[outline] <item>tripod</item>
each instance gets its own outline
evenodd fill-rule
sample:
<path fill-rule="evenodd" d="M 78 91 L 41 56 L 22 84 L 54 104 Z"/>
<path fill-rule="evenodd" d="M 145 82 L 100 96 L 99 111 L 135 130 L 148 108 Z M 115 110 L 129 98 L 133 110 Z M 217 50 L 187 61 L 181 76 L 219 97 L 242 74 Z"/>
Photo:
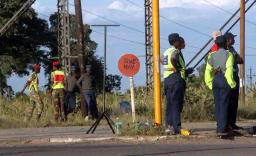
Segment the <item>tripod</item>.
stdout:
<path fill-rule="evenodd" d="M 104 117 L 107 121 L 107 122 L 113 133 L 114 135 L 115 133 L 115 132 L 112 125 L 114 125 L 114 123 L 110 118 L 107 112 L 106 111 L 105 94 L 105 77 L 106 77 L 105 73 L 106 73 L 104 69 L 104 72 L 103 89 L 104 87 L 103 92 L 103 111 L 101 115 L 94 123 L 86 133 L 88 134 L 91 133 L 93 134 L 100 122 Z"/>
<path fill-rule="evenodd" d="M 87 134 L 91 133 L 95 133 L 94 132 L 102 119 L 104 118 L 108 121 L 107 122 L 113 133 L 114 135 L 115 133 L 115 132 L 112 125 L 114 125 L 114 123 L 110 118 L 107 112 L 106 111 L 106 102 L 105 97 L 106 77 L 106 47 L 107 39 L 106 41 L 107 31 L 107 27 L 110 26 L 121 26 L 119 25 L 90 25 L 93 26 L 97 26 L 104 27 L 104 67 L 103 84 L 103 111 L 101 115 L 90 128 L 87 132 Z"/>

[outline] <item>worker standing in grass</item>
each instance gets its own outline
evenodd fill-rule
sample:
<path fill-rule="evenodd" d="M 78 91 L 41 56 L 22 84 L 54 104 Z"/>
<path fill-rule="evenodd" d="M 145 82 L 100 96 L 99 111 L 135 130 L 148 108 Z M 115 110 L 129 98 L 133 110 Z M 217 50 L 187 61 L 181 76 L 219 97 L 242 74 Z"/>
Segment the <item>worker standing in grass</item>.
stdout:
<path fill-rule="evenodd" d="M 91 65 L 87 65 L 86 68 L 77 82 L 77 84 L 82 92 L 84 97 L 82 98 L 85 100 L 84 102 L 89 110 L 90 118 L 94 119 L 98 119 L 98 111 L 96 99 L 96 95 L 94 87 L 93 78 L 91 72 Z M 89 119 L 89 115 L 87 118 L 86 116 L 86 120 Z M 82 85 L 79 84 L 81 83 Z"/>
<path fill-rule="evenodd" d="M 58 121 L 59 119 L 62 121 L 66 120 L 64 105 L 64 96 L 65 80 L 65 76 L 64 72 L 61 68 L 61 65 L 59 61 L 54 61 L 53 64 L 53 71 L 51 74 L 52 93 L 52 96 L 54 105 L 55 121 Z"/>
<path fill-rule="evenodd" d="M 185 62 L 180 50 L 184 48 L 185 48 L 185 43 L 184 39 L 180 37 L 178 33 L 173 33 L 169 35 L 168 39 L 171 46 L 171 47 L 166 50 L 163 54 L 163 55 L 161 59 L 161 63 L 163 64 L 164 70 L 164 86 L 167 104 L 166 107 L 166 127 L 167 125 L 166 133 L 171 134 L 180 134 L 182 129 L 181 128 L 181 114 L 183 106 L 186 83 L 185 80 L 186 77 Z M 193 71 L 191 68 L 187 74 L 191 74 Z"/>
<path fill-rule="evenodd" d="M 220 36 L 216 38 L 215 42 L 219 48 L 217 52 L 209 54 L 206 66 L 205 73 L 205 80 L 206 84 L 213 92 L 215 107 L 215 115 L 217 122 L 217 135 L 222 137 L 228 135 L 228 128 L 227 130 L 228 122 L 228 105 L 229 107 L 231 89 L 236 87 L 236 83 L 233 76 L 234 57 L 233 57 L 232 53 L 227 50 L 226 51 L 227 47 L 226 41 L 224 36 Z"/>
<path fill-rule="evenodd" d="M 34 64 L 33 69 L 33 71 L 21 92 L 22 95 L 27 87 L 28 85 L 29 93 L 30 105 L 26 110 L 25 117 L 24 121 L 26 121 L 30 120 L 33 114 L 34 110 L 36 110 L 36 119 L 39 120 L 41 116 L 43 109 L 43 103 L 39 93 L 39 82 L 38 73 L 40 73 L 40 64 Z"/>
<path fill-rule="evenodd" d="M 235 36 L 237 35 L 233 35 L 233 34 L 229 32 L 225 34 L 225 36 L 227 44 L 227 49 L 233 54 L 234 60 L 234 67 L 233 76 L 236 83 L 237 84 L 235 88 L 231 90 L 231 97 L 229 106 L 228 111 L 228 125 L 231 130 L 238 130 L 243 128 L 238 126 L 236 124 L 236 119 L 238 106 L 239 94 L 239 71 L 238 64 L 243 64 L 243 60 L 240 56 L 236 51 L 233 46 L 235 42 Z"/>
<path fill-rule="evenodd" d="M 75 91 L 77 79 L 77 67 L 74 65 L 71 66 L 71 71 L 69 75 L 67 76 L 65 86 L 66 90 L 65 99 L 65 115 L 66 117 L 69 113 L 73 112 L 76 106 L 76 98 Z"/>

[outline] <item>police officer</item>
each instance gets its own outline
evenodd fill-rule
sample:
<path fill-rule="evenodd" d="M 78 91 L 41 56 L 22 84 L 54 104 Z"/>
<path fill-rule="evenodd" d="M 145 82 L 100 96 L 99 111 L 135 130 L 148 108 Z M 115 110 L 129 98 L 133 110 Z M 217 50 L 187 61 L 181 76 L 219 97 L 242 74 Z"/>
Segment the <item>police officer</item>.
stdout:
<path fill-rule="evenodd" d="M 166 50 L 163 54 L 162 58 L 161 59 L 161 63 L 163 64 L 164 72 L 163 74 L 164 78 L 164 86 L 167 104 L 166 105 L 166 127 L 167 125 L 166 133 L 175 134 L 180 134 L 181 128 L 181 113 L 183 105 L 185 89 L 186 84 L 185 81 L 186 70 L 185 69 L 185 62 L 182 55 L 180 50 L 178 49 L 182 49 L 185 48 L 185 43 L 184 39 L 180 37 L 178 33 L 173 33 L 169 35 L 168 39 L 171 46 L 171 47 Z"/>
<path fill-rule="evenodd" d="M 65 80 L 65 76 L 64 72 L 61 68 L 61 65 L 59 61 L 54 61 L 53 64 L 53 71 L 51 74 L 52 93 L 52 95 L 54 106 L 55 119 L 57 122 L 60 118 L 61 121 L 63 121 L 67 118 L 65 117 L 64 100 L 64 96 Z"/>
<path fill-rule="evenodd" d="M 220 136 L 224 136 L 228 135 L 227 130 L 228 121 L 227 119 L 228 113 L 228 109 L 230 97 L 231 89 L 236 87 L 236 83 L 233 77 L 233 73 L 234 59 L 232 53 L 227 50 L 226 49 L 226 41 L 224 36 L 223 35 L 216 38 L 215 42 L 219 48 L 217 52 L 209 54 L 206 66 L 205 73 L 205 80 L 206 84 L 213 92 L 215 107 L 215 114 L 217 122 L 217 135 Z"/>
<path fill-rule="evenodd" d="M 26 121 L 30 120 L 33 114 L 34 110 L 36 110 L 36 119 L 39 120 L 41 116 L 43 109 L 43 103 L 41 98 L 39 94 L 39 84 L 38 73 L 40 73 L 40 65 L 38 64 L 34 64 L 33 69 L 33 71 L 21 92 L 22 95 L 23 93 L 27 87 L 28 85 L 29 93 L 30 105 L 26 110 L 26 112 L 24 121 Z"/>
<path fill-rule="evenodd" d="M 229 128 L 233 129 L 234 130 L 242 129 L 242 128 L 236 125 L 236 120 L 238 104 L 239 96 L 239 71 L 238 64 L 243 64 L 243 60 L 240 56 L 236 51 L 233 46 L 235 42 L 235 39 L 234 39 L 236 35 L 233 35 L 233 34 L 229 32 L 225 34 L 225 36 L 227 44 L 227 49 L 233 54 L 234 60 L 234 67 L 233 74 L 234 80 L 235 80 L 237 84 L 235 88 L 231 90 L 230 104 L 228 110 L 228 123 Z"/>

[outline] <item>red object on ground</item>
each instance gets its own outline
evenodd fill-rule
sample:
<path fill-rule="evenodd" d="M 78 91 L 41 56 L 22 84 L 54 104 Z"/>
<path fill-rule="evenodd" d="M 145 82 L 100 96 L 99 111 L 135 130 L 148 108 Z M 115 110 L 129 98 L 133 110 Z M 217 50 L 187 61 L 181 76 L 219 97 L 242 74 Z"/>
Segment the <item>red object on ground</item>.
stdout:
<path fill-rule="evenodd" d="M 217 52 L 219 49 L 218 45 L 216 44 L 214 44 L 211 49 L 211 52 Z"/>
<path fill-rule="evenodd" d="M 137 56 L 136 56 L 132 54 L 124 54 L 119 60 L 118 62 L 118 66 L 119 70 L 124 76 L 131 77 L 138 73 L 138 72 L 140 68 L 140 62 Z"/>

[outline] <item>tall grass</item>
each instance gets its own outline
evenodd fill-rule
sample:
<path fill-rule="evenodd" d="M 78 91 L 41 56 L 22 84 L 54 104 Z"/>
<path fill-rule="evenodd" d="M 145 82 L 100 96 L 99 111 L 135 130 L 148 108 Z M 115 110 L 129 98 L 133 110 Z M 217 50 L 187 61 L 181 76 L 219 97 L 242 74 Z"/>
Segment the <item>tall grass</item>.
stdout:
<path fill-rule="evenodd" d="M 26 111 L 26 109 L 29 105 L 29 100 L 28 96 L 19 96 L 10 100 L 0 97 L 0 128 L 34 127 L 55 126 L 83 125 L 91 125 L 93 121 L 85 121 L 81 114 L 79 109 L 73 113 L 68 116 L 68 121 L 63 123 L 56 123 L 54 120 L 53 105 L 50 96 L 46 94 L 42 94 L 44 103 L 45 104 L 43 113 L 40 121 L 38 123 L 34 118 L 29 122 L 23 122 Z M 211 91 L 206 88 L 202 83 L 196 83 L 192 82 L 187 83 L 187 87 L 186 91 L 185 100 L 183 108 L 182 117 L 183 121 L 205 121 L 214 120 L 214 108 L 213 99 Z M 137 121 L 142 121 L 149 122 L 153 123 L 154 110 L 153 101 L 153 92 L 147 93 L 144 88 L 136 88 L 135 93 L 136 117 Z M 130 114 L 124 114 L 120 111 L 120 107 L 119 105 L 121 101 L 126 101 L 130 102 L 130 94 L 128 93 L 122 95 L 118 94 L 107 93 L 106 98 L 106 106 L 107 110 L 111 117 L 114 121 L 118 119 L 124 123 L 128 123 L 132 121 Z M 256 119 L 256 98 L 255 96 L 256 90 L 251 90 L 247 92 L 246 101 L 246 105 L 239 105 L 238 116 L 239 119 Z M 99 111 L 102 111 L 103 102 L 102 99 L 102 95 L 98 95 L 97 99 Z M 162 98 L 162 114 L 164 118 L 165 114 L 165 97 L 163 93 Z"/>

